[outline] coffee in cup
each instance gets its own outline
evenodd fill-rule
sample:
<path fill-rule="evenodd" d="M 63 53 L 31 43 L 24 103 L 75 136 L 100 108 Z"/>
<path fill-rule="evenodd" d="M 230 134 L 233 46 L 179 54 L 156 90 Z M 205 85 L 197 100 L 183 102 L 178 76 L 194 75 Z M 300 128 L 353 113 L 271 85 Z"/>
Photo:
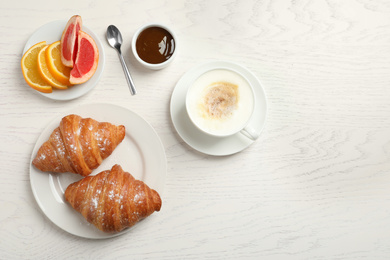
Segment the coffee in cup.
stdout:
<path fill-rule="evenodd" d="M 258 138 L 254 130 L 249 127 L 248 124 L 253 112 L 255 103 L 255 99 L 253 90 L 249 82 L 239 73 L 229 69 L 215 69 L 207 72 L 198 77 L 189 88 L 186 97 L 186 106 L 187 112 L 192 122 L 201 130 L 206 133 L 214 136 L 223 137 L 231 135 L 241 131 L 252 139 Z"/>

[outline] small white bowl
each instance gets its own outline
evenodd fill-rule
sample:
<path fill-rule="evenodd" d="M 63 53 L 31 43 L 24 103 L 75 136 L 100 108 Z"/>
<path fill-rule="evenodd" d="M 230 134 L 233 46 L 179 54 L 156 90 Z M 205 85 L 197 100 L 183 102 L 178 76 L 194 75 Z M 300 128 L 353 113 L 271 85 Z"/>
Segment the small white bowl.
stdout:
<path fill-rule="evenodd" d="M 131 48 L 134 56 L 139 63 L 145 67 L 154 70 L 158 70 L 166 67 L 172 62 L 175 57 L 177 53 L 177 38 L 174 32 L 168 27 L 162 24 L 156 23 L 150 23 L 141 27 L 136 31 L 134 35 L 133 35 Z M 136 43 L 139 36 L 141 32 L 150 27 L 159 27 L 169 32 L 173 38 L 175 44 L 173 53 L 171 57 L 170 57 L 165 61 L 161 63 L 153 64 L 154 63 L 149 63 L 140 58 L 136 49 Z"/>

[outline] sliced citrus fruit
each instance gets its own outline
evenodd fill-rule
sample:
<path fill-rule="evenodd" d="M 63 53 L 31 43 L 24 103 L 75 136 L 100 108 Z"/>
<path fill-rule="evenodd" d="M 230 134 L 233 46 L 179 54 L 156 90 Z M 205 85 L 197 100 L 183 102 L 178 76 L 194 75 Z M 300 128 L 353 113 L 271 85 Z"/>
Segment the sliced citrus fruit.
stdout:
<path fill-rule="evenodd" d="M 80 16 L 78 15 L 73 15 L 68 21 L 62 34 L 61 39 L 61 60 L 64 65 L 68 67 L 73 67 L 75 59 L 75 54 L 77 53 L 78 43 L 77 36 L 78 38 L 78 31 L 81 30 L 82 26 L 82 20 Z"/>
<path fill-rule="evenodd" d="M 39 72 L 37 61 L 39 52 L 43 48 L 48 45 L 44 41 L 34 45 L 27 50 L 23 56 L 21 60 L 21 67 L 24 78 L 28 85 L 34 89 L 41 92 L 46 93 L 52 93 L 52 88 L 41 76 Z"/>
<path fill-rule="evenodd" d="M 78 49 L 76 58 L 75 63 L 70 75 L 70 84 L 80 84 L 85 82 L 91 78 L 94 74 L 97 68 L 98 64 L 99 56 L 99 52 L 96 44 L 92 37 L 86 33 L 80 30 L 78 34 Z"/>
<path fill-rule="evenodd" d="M 65 85 L 71 85 L 69 81 L 70 74 L 71 68 L 69 67 L 64 66 L 61 60 L 60 45 L 60 41 L 56 41 L 48 46 L 45 52 L 47 66 L 51 75 L 58 81 Z"/>
<path fill-rule="evenodd" d="M 62 84 L 61 82 L 57 81 L 49 71 L 46 61 L 46 57 L 45 53 L 48 46 L 45 46 L 39 51 L 38 56 L 37 62 L 38 66 L 38 70 L 42 78 L 50 85 L 58 89 L 67 89 L 67 85 Z"/>

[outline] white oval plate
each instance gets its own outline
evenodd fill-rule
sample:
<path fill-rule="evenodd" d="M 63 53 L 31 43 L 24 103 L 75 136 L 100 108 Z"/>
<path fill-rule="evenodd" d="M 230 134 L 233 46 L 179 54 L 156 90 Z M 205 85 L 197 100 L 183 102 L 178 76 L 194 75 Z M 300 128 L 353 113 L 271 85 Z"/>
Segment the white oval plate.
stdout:
<path fill-rule="evenodd" d="M 227 69 L 235 71 L 244 76 L 250 83 L 254 89 L 256 101 L 255 109 L 249 124 L 260 133 L 265 125 L 267 110 L 267 104 L 265 91 L 256 76 L 246 68 L 238 64 L 224 61 L 213 61 L 193 68 L 183 75 L 176 85 L 171 97 L 170 110 L 172 122 L 176 130 L 180 136 L 189 146 L 198 151 L 209 155 L 220 156 L 230 155 L 241 151 L 255 142 L 240 133 L 224 138 L 213 137 L 202 132 L 193 124 L 188 116 L 185 103 L 187 90 L 199 76 L 208 71 L 216 69 Z"/>
<path fill-rule="evenodd" d="M 71 100 L 79 97 L 85 94 L 94 88 L 97 84 L 102 74 L 104 68 L 105 62 L 105 55 L 102 43 L 96 35 L 87 27 L 83 25 L 81 29 L 91 36 L 95 41 L 97 45 L 99 52 L 99 61 L 97 69 L 92 77 L 86 82 L 82 84 L 75 85 L 65 90 L 53 89 L 53 93 L 44 93 L 37 91 L 35 91 L 48 98 L 56 100 Z M 27 41 L 24 48 L 23 55 L 29 48 L 37 43 L 44 41 L 48 44 L 50 44 L 61 39 L 62 32 L 65 28 L 67 21 L 63 20 L 54 21 L 44 25 L 37 29 L 30 37 Z"/>
<path fill-rule="evenodd" d="M 89 117 L 101 122 L 109 122 L 116 125 L 124 125 L 126 129 L 126 134 L 124 139 L 117 147 L 109 157 L 105 159 L 101 165 L 90 174 L 95 175 L 101 171 L 110 169 L 115 164 L 121 165 L 124 171 L 131 173 L 135 178 L 143 181 L 151 188 L 155 190 L 162 196 L 164 188 L 167 165 L 165 151 L 162 143 L 152 126 L 141 117 L 135 113 L 122 107 L 109 104 L 90 104 L 77 107 L 61 114 L 54 119 L 42 132 L 37 141 L 33 150 L 30 162 L 30 180 L 33 193 L 38 204 L 46 216 L 56 225 L 66 231 L 74 235 L 82 237 L 96 239 L 113 237 L 128 232 L 131 228 L 115 234 L 107 234 L 99 230 L 94 226 L 86 221 L 83 216 L 72 208 L 66 201 L 64 197 L 64 193 L 68 185 L 81 179 L 82 176 L 71 173 L 59 173 L 61 174 L 43 172 L 35 168 L 31 163 L 35 157 L 40 146 L 47 140 L 54 129 L 59 126 L 62 117 L 71 114 L 77 114 L 83 117 Z M 141 221 L 136 226 L 144 225 L 147 221 Z M 148 219 L 153 217 L 155 215 L 150 215 Z"/>

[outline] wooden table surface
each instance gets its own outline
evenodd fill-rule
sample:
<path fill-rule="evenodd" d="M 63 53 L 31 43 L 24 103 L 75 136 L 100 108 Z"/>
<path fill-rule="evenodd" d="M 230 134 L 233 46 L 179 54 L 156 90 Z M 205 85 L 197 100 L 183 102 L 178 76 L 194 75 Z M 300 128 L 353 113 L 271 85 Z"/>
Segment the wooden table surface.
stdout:
<path fill-rule="evenodd" d="M 0 144 L 0 259 L 298 259 L 390 259 L 390 2 L 382 0 L 301 0 L 147 1 L 49 1 L 43 0 L 31 1 L 24 0 L 2 2 L 0 20 Z M 67 110 L 98 102 L 119 105 L 140 115 L 155 129 L 163 144 L 168 164 L 161 211 L 152 215 L 151 221 L 118 237 L 100 240 L 80 238 L 60 229 L 46 217 L 35 200 L 30 183 L 30 172 L 32 151 L 40 134 L 51 121 Z M 188 70 L 201 63 L 221 60 L 242 64 L 258 77 L 267 93 L 268 111 L 266 125 L 259 139 L 242 152 L 228 156 L 210 156 L 194 150 L 180 138 L 172 123 L 169 106 L 172 93 L 178 81 Z M 46 98 L 29 87 L 23 79 L 20 63 L 26 41 L 38 27 L 55 20 L 68 20 L 74 13 L 82 16 L 84 24 L 96 34 L 103 45 L 106 60 L 102 77 L 94 89 L 82 97 L 69 101 L 59 101 Z M 169 67 L 158 71 L 145 69 L 136 63 L 130 48 L 132 36 L 140 26 L 150 22 L 165 23 L 176 32 L 180 48 L 177 57 Z M 105 40 L 105 31 L 109 24 L 115 24 L 122 32 L 124 43 L 122 50 L 138 89 L 138 95 L 131 97 L 116 53 Z"/>

